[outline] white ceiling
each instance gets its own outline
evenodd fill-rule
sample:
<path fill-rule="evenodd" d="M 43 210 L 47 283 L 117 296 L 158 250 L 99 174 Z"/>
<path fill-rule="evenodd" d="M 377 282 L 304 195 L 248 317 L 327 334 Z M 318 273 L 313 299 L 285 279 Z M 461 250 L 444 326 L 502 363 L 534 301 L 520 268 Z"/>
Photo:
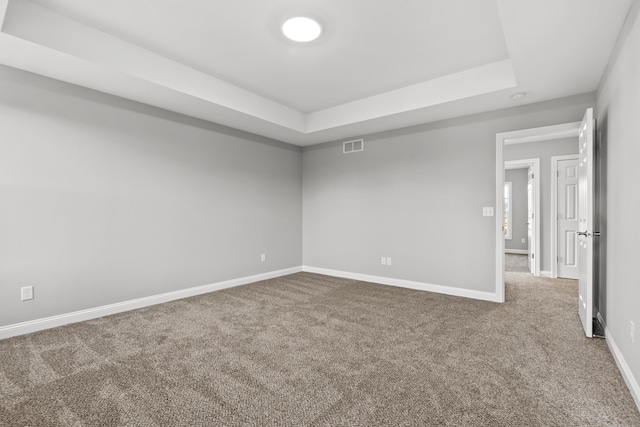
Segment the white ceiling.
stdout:
<path fill-rule="evenodd" d="M 480 112 L 595 91 L 632 0 L 376 0 L 230 0 L 0 0 L 0 63 L 301 146 Z M 279 30 L 285 19 L 298 15 L 313 16 L 323 24 L 322 38 L 305 45 L 287 40 Z M 525 99 L 513 102 L 511 94 L 527 92 Z"/>

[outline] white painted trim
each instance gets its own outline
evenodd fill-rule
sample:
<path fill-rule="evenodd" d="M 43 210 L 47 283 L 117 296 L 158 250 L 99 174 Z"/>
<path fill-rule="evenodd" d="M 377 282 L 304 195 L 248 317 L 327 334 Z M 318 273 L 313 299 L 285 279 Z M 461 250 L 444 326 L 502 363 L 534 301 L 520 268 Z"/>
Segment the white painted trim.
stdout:
<path fill-rule="evenodd" d="M 203 294 L 260 281 L 296 273 L 302 271 L 302 266 L 290 268 L 209 284 L 126 301 L 63 314 L 0 327 L 0 339 L 26 334 L 69 324 L 93 319 L 131 310 Z"/>
<path fill-rule="evenodd" d="M 461 288 L 440 285 L 394 278 L 356 273 L 308 266 L 303 266 L 301 271 L 336 277 L 345 278 L 374 283 L 411 289 L 431 292 L 479 300 L 495 302 L 501 302 L 496 294 L 489 292 L 472 290 Z"/>
<path fill-rule="evenodd" d="M 532 226 L 533 239 L 532 246 L 532 250 L 534 255 L 533 262 L 533 275 L 540 276 L 541 260 L 541 175 L 541 165 L 540 158 L 532 158 L 528 159 L 521 159 L 504 162 L 504 169 L 507 170 L 533 167 L 534 177 L 534 222 Z"/>
<path fill-rule="evenodd" d="M 634 375 L 622 354 L 614 339 L 606 325 L 605 322 L 599 311 L 596 316 L 604 328 L 606 341 L 610 351 L 611 352 L 621 374 L 632 396 L 639 411 L 640 411 L 640 385 Z"/>
<path fill-rule="evenodd" d="M 508 254 L 521 254 L 528 255 L 528 250 L 518 249 L 509 249 L 505 248 L 505 253 Z"/>
<path fill-rule="evenodd" d="M 554 139 L 571 137 L 577 135 L 580 127 L 580 122 L 564 124 L 499 133 L 496 133 L 496 206 L 501 206 L 503 196 L 504 178 L 503 151 L 505 143 L 509 144 L 550 140 Z M 495 246 L 495 254 L 496 264 L 495 268 L 496 276 L 496 285 L 495 294 L 499 301 L 504 302 L 505 285 L 504 280 L 504 241 L 502 227 L 502 220 L 501 215 L 496 215 Z"/>
<path fill-rule="evenodd" d="M 505 292 L 504 273 L 505 259 L 504 220 L 502 215 L 497 212 L 502 212 L 502 208 L 498 209 L 503 204 L 504 191 L 505 171 L 503 161 L 503 139 L 502 134 L 496 134 L 496 215 L 495 230 L 496 236 L 495 257 L 496 261 L 495 276 L 496 278 L 495 293 L 499 302 L 503 303 L 505 300 Z"/>
<path fill-rule="evenodd" d="M 573 122 L 564 124 L 549 126 L 528 129 L 502 133 L 497 135 L 501 135 L 505 146 L 506 145 L 534 142 L 541 142 L 550 140 L 574 137 L 578 136 L 581 122 Z"/>
<path fill-rule="evenodd" d="M 551 219 L 552 217 L 551 226 L 551 252 L 552 278 L 558 278 L 558 234 L 557 230 L 558 216 L 557 193 L 558 173 L 558 162 L 564 160 L 571 160 L 580 158 L 577 153 L 572 155 L 552 156 L 551 159 L 551 165 L 552 169 L 551 174 Z"/>
<path fill-rule="evenodd" d="M 541 271 L 540 274 L 541 278 L 542 277 L 552 278 L 552 272 L 550 271 Z"/>

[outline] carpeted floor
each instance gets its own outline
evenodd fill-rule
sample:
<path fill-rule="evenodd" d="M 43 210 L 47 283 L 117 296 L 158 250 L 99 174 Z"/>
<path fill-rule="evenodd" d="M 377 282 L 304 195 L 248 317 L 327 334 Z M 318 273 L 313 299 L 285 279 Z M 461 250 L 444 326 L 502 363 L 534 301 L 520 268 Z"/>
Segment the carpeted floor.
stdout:
<path fill-rule="evenodd" d="M 0 424 L 4 426 L 189 426 L 639 426 L 640 416 L 603 339 L 584 339 L 577 313 L 577 282 L 539 278 L 524 273 L 507 273 L 507 303 L 497 304 L 299 272 L 293 275 L 0 341 Z"/>
<path fill-rule="evenodd" d="M 529 272 L 528 263 L 528 255 L 524 254 L 515 254 L 505 253 L 505 271 L 510 272 Z"/>

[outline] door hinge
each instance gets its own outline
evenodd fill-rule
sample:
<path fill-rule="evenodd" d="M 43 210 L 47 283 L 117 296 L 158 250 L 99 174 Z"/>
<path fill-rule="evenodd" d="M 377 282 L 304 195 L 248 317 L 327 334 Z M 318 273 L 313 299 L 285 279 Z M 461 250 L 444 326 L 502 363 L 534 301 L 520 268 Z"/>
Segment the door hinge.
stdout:
<path fill-rule="evenodd" d="M 535 255 L 533 252 L 531 255 L 531 259 L 535 259 Z"/>

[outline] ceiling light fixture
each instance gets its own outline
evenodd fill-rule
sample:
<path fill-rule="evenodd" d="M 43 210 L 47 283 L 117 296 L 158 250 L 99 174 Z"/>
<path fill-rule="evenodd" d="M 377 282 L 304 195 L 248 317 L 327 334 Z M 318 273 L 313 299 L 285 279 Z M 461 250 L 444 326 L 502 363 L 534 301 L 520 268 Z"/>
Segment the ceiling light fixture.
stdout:
<path fill-rule="evenodd" d="M 512 94 L 511 99 L 515 101 L 523 99 L 526 95 L 526 93 L 517 93 L 513 95 Z"/>
<path fill-rule="evenodd" d="M 322 32 L 322 28 L 318 22 L 308 17 L 296 17 L 288 19 L 283 25 L 282 30 L 285 36 L 290 39 L 297 42 L 309 42 L 318 38 Z"/>

